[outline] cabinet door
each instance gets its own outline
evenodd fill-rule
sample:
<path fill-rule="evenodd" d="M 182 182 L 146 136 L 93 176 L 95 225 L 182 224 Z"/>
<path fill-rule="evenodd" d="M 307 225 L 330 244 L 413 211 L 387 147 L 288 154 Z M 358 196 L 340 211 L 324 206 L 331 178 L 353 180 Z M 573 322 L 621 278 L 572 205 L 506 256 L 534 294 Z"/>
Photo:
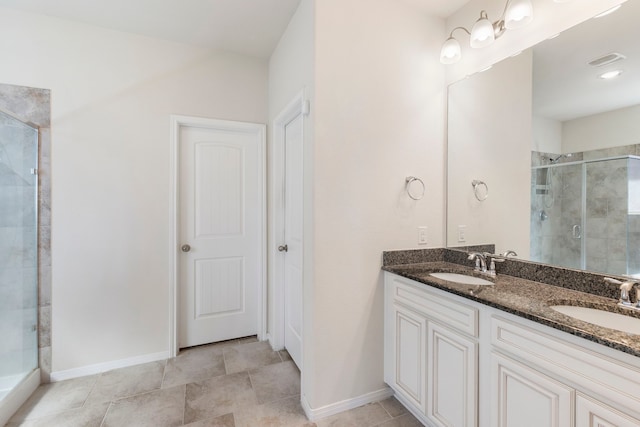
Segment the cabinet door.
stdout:
<path fill-rule="evenodd" d="M 428 327 L 427 352 L 427 417 L 438 426 L 449 427 L 473 427 L 477 425 L 477 344 L 472 340 L 437 324 L 429 322 Z"/>
<path fill-rule="evenodd" d="M 576 426 L 583 427 L 636 427 L 640 426 L 640 420 L 628 416 L 615 409 L 582 394 L 576 395 Z"/>
<path fill-rule="evenodd" d="M 497 353 L 492 353 L 491 361 L 492 410 L 493 426 L 500 427 L 567 427 L 572 425 L 572 409 L 573 393 L 572 389 L 529 367 Z"/>
<path fill-rule="evenodd" d="M 394 383 L 394 389 L 420 409 L 424 408 L 425 390 L 425 356 L 426 320 L 422 317 L 405 308 L 395 305 L 394 309 L 395 315 L 395 352 L 396 368 Z"/>

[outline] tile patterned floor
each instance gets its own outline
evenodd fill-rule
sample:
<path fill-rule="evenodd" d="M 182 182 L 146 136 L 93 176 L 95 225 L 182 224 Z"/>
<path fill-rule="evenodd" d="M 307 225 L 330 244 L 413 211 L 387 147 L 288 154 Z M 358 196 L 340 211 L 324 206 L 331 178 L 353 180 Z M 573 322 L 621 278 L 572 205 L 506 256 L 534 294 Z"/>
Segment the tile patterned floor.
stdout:
<path fill-rule="evenodd" d="M 416 427 L 422 425 L 396 400 L 392 398 L 329 417 L 313 423 L 307 420 L 300 405 L 300 373 L 286 351 L 273 352 L 267 342 L 258 342 L 255 337 L 192 348 L 181 352 L 176 358 L 119 369 L 95 375 L 40 386 L 9 422 L 6 426 L 43 427 L 167 427 L 178 426 L 201 427 L 388 427 Z"/>

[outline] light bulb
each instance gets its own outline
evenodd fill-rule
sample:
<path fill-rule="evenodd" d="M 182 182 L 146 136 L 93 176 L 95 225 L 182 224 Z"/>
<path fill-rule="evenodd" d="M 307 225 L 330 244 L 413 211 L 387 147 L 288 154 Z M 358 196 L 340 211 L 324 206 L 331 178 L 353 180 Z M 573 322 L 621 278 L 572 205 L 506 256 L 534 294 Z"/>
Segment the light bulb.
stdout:
<path fill-rule="evenodd" d="M 459 42 L 455 38 L 451 37 L 446 40 L 442 47 L 441 52 L 440 59 L 441 63 L 446 64 L 451 64 L 455 63 L 459 61 L 461 57 L 461 48 Z"/>
<path fill-rule="evenodd" d="M 470 36 L 470 46 L 473 48 L 481 48 L 489 45 L 495 41 L 495 35 L 493 26 L 487 17 L 486 12 L 482 11 L 480 18 L 476 22 L 472 28 Z"/>
<path fill-rule="evenodd" d="M 529 23 L 533 18 L 533 7 L 530 0 L 514 0 L 510 2 L 505 14 L 505 27 L 508 29 L 514 29 L 519 28 Z"/>

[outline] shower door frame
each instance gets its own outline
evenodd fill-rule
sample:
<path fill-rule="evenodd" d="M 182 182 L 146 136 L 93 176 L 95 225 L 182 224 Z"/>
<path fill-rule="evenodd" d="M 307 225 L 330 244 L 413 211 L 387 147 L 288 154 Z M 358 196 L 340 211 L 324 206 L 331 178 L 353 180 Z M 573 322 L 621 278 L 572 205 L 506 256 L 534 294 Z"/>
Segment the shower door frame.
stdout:
<path fill-rule="evenodd" d="M 41 383 L 41 375 L 39 367 L 39 333 L 36 327 L 35 344 L 35 367 L 28 372 L 21 372 L 15 376 L 22 375 L 22 377 L 0 401 L 0 425 L 4 424 L 8 420 L 7 416 L 14 412 L 18 409 Z M 38 174 L 39 163 L 40 133 L 38 127 L 19 118 L 13 114 L 0 109 L 0 113 L 20 123 L 20 124 L 30 128 L 35 132 L 35 141 L 30 141 L 30 143 L 35 144 L 35 153 L 34 166 L 31 171 L 35 178 L 34 193 L 35 197 L 32 200 L 35 210 L 35 216 L 33 225 L 35 232 L 33 239 L 35 242 L 35 263 L 34 267 L 35 271 L 35 283 L 31 283 L 33 290 L 36 304 L 33 308 L 35 316 L 35 327 L 39 322 L 38 304 L 39 284 L 39 256 L 38 252 L 39 240 L 39 217 L 38 212 L 40 204 Z M 21 285 L 25 286 L 24 280 Z"/>
<path fill-rule="evenodd" d="M 629 160 L 640 160 L 639 156 L 628 154 L 625 155 L 613 156 L 572 162 L 535 166 L 531 168 L 534 171 L 542 169 L 548 169 L 549 171 L 553 168 L 559 168 L 579 165 L 581 170 L 580 174 L 581 186 L 581 207 L 580 230 L 580 270 L 587 270 L 587 242 L 588 230 L 586 226 L 587 220 L 587 195 L 588 191 L 587 184 L 587 165 L 606 161 L 627 160 L 627 168 L 630 167 Z M 628 247 L 627 250 L 627 273 L 629 268 L 628 261 Z M 618 274 L 609 271 L 608 274 Z M 560 267 L 571 268 L 563 265 Z M 628 238 L 628 230 L 627 232 L 627 240 Z"/>
<path fill-rule="evenodd" d="M 41 383 L 49 382 L 51 367 L 51 310 L 52 306 L 51 291 L 51 166 L 51 91 L 47 89 L 13 85 L 0 83 L 0 111 L 13 117 L 38 129 L 37 174 L 37 267 L 38 355 L 37 367 L 20 384 L 19 388 L 8 394 L 0 403 L 0 426 L 18 409 Z"/>

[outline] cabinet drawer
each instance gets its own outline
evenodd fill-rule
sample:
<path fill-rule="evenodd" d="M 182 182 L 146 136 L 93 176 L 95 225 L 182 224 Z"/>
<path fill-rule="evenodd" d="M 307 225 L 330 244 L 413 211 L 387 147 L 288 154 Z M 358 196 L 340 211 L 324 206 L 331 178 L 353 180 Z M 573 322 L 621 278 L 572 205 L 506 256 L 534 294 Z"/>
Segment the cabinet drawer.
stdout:
<path fill-rule="evenodd" d="M 475 308 L 455 300 L 453 295 L 441 296 L 434 290 L 430 289 L 424 285 L 416 283 L 408 279 L 393 277 L 392 297 L 396 302 L 402 304 L 422 313 L 431 318 L 440 322 L 449 327 L 474 337 L 478 337 L 478 310 Z"/>

